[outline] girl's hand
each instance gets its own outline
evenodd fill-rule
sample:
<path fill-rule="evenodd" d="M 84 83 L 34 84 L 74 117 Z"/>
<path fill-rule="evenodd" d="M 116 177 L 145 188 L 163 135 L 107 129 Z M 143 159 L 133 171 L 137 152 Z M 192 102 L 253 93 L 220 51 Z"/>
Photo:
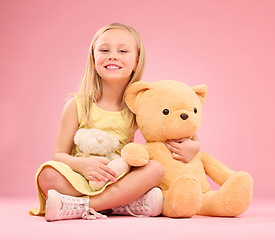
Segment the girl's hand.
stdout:
<path fill-rule="evenodd" d="M 108 182 L 109 180 L 115 182 L 117 181 L 115 172 L 106 165 L 110 162 L 107 158 L 95 158 L 97 157 L 91 158 L 87 158 L 77 157 L 77 161 L 79 161 L 79 172 L 88 180 L 99 181 L 103 181 Z"/>
<path fill-rule="evenodd" d="M 172 152 L 172 155 L 174 159 L 187 163 L 192 160 L 195 156 L 195 155 L 199 153 L 200 149 L 200 144 L 197 135 L 196 135 L 192 138 L 184 138 L 166 141 L 165 144 L 168 149 Z"/>

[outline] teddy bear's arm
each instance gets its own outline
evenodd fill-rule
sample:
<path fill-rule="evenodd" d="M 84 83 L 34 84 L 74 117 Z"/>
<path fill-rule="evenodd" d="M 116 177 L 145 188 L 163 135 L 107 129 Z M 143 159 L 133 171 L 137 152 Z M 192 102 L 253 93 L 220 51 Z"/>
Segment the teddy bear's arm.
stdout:
<path fill-rule="evenodd" d="M 204 167 L 204 169 L 207 175 L 215 182 L 221 186 L 222 185 L 226 182 L 227 179 L 235 173 L 236 172 L 232 170 L 225 165 L 209 154 L 202 152 L 200 152 L 200 157 Z"/>
<path fill-rule="evenodd" d="M 124 160 L 131 166 L 142 166 L 148 163 L 149 159 L 149 154 L 147 149 L 145 145 L 144 144 L 136 143 L 129 143 L 125 145 L 121 151 L 121 155 Z"/>

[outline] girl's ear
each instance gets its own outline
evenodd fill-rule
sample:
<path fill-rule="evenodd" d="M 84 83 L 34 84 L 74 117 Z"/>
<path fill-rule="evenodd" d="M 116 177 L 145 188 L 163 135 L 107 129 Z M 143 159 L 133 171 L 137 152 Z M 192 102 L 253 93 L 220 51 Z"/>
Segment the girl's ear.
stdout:
<path fill-rule="evenodd" d="M 140 81 L 132 84 L 126 89 L 125 94 L 125 100 L 126 104 L 131 111 L 135 114 L 136 114 L 138 105 L 139 102 L 141 97 L 145 91 L 151 89 L 151 87 L 150 83 L 142 81 Z"/>
<path fill-rule="evenodd" d="M 202 106 L 204 104 L 206 95 L 207 93 L 207 86 L 203 84 L 195 86 L 192 87 L 192 88 L 199 98 L 201 102 Z"/>

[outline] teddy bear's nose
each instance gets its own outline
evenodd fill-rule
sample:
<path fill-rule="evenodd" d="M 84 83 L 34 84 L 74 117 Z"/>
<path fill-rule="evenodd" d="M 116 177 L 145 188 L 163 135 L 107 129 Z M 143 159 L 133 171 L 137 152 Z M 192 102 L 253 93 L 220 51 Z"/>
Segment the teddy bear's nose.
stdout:
<path fill-rule="evenodd" d="M 184 120 L 188 119 L 189 116 L 186 114 L 181 114 L 180 117 Z"/>

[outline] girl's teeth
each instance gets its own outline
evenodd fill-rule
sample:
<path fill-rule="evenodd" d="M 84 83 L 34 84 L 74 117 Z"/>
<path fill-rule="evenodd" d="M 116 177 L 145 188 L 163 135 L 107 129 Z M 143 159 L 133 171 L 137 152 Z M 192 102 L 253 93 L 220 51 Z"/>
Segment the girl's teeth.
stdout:
<path fill-rule="evenodd" d="M 119 67 L 117 66 L 110 65 L 112 66 L 107 66 L 107 69 L 119 69 Z"/>

